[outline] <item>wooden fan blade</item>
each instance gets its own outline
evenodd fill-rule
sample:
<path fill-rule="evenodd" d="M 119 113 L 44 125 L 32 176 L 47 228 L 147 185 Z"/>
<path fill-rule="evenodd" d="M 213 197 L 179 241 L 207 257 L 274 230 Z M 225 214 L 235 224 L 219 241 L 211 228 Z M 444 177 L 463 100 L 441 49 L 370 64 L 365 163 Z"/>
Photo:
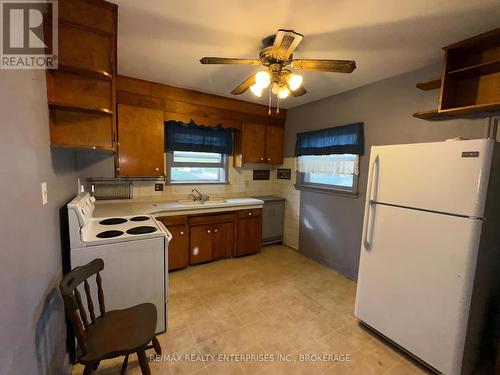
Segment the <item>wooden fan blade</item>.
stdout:
<path fill-rule="evenodd" d="M 302 86 L 299 87 L 299 88 L 294 91 L 291 91 L 291 95 L 294 97 L 298 97 L 306 94 L 307 93 L 306 89 Z"/>
<path fill-rule="evenodd" d="M 255 74 L 251 76 L 238 86 L 230 92 L 232 93 L 230 94 L 238 95 L 242 94 L 252 86 L 256 81 L 255 82 L 255 77 L 256 75 Z"/>
<path fill-rule="evenodd" d="M 356 67 L 355 61 L 347 60 L 334 60 L 312 59 L 298 59 L 291 62 L 291 67 L 295 69 L 312 70 L 317 71 L 332 72 L 347 73 L 351 73 Z"/>
<path fill-rule="evenodd" d="M 291 56 L 303 38 L 303 35 L 295 32 L 292 30 L 287 30 L 279 29 L 277 33 L 274 41 L 274 45 L 275 53 L 281 57 L 285 59 Z"/>
<path fill-rule="evenodd" d="M 247 59 L 231 58 L 209 57 L 202 57 L 204 58 L 200 59 L 200 63 L 205 64 L 234 64 L 255 65 L 259 65 L 261 64 L 260 60 L 254 59 Z"/>

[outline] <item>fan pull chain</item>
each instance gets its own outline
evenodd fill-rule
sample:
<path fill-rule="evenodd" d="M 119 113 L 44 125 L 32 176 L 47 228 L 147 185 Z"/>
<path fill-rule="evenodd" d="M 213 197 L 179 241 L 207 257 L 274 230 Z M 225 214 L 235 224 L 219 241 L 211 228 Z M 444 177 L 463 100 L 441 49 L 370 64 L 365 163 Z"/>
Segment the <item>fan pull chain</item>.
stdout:
<path fill-rule="evenodd" d="M 272 113 L 272 92 L 270 88 L 269 94 L 269 98 L 268 111 L 268 115 L 271 115 Z"/>

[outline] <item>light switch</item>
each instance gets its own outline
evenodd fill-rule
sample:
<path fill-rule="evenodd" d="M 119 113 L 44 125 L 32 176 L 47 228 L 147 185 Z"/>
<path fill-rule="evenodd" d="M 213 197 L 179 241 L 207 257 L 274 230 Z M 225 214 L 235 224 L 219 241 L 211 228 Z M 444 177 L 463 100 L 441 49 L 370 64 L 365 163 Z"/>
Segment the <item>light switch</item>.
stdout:
<path fill-rule="evenodd" d="M 47 184 L 46 182 L 42 182 L 41 184 L 42 196 L 42 204 L 45 205 L 46 205 L 48 201 L 48 197 Z"/>

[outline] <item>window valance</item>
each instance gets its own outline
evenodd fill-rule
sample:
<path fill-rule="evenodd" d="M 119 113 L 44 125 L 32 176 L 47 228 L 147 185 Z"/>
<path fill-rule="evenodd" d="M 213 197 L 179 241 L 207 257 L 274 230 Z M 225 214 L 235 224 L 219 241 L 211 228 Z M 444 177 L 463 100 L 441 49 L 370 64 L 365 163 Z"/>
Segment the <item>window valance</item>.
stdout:
<path fill-rule="evenodd" d="M 166 137 L 166 151 L 182 151 L 209 152 L 225 154 L 232 154 L 233 144 L 232 129 L 223 128 L 219 125 L 216 127 L 211 127 L 198 125 L 192 120 L 187 124 L 180 121 L 172 121 L 165 121 Z"/>
<path fill-rule="evenodd" d="M 310 155 L 352 154 L 360 155 L 364 155 L 364 135 L 363 122 L 347 125 L 300 133 L 297 134 L 297 138 L 295 152 L 295 156 Z"/>

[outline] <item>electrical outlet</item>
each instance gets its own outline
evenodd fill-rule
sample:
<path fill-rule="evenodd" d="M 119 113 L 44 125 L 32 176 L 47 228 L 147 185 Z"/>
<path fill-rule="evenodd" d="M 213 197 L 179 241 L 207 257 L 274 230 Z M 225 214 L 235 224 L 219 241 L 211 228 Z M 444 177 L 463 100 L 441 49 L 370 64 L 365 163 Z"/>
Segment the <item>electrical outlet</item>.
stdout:
<path fill-rule="evenodd" d="M 42 205 L 46 205 L 48 201 L 48 197 L 47 184 L 46 182 L 42 182 L 41 184 L 42 196 Z"/>
<path fill-rule="evenodd" d="M 155 186 L 155 191 L 163 191 L 163 184 L 159 183 L 156 183 Z"/>

